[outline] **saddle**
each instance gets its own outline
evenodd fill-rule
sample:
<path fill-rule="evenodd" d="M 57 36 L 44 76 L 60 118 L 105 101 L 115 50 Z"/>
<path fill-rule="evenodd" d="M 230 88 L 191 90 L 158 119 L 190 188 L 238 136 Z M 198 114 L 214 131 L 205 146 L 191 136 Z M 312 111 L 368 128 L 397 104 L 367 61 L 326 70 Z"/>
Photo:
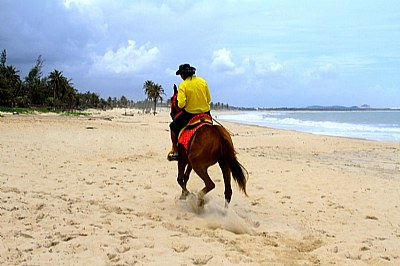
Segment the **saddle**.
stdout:
<path fill-rule="evenodd" d="M 178 138 L 178 144 L 180 144 L 184 146 L 186 153 L 189 149 L 191 140 L 197 130 L 203 126 L 208 125 L 212 125 L 212 119 L 210 115 L 206 114 L 202 113 L 204 114 L 198 114 L 193 117 L 188 123 L 180 132 Z"/>

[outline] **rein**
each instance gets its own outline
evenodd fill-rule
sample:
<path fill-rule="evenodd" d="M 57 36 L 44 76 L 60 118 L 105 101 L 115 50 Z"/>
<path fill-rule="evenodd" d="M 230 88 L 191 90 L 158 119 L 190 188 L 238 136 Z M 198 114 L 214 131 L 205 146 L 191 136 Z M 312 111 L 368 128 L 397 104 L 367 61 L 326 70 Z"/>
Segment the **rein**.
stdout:
<path fill-rule="evenodd" d="M 175 93 L 171 98 L 171 103 L 170 107 L 171 111 L 171 116 L 173 120 L 177 114 L 178 115 L 182 110 L 182 109 L 178 107 L 177 98 L 177 93 Z"/>
<path fill-rule="evenodd" d="M 177 91 L 171 98 L 171 103 L 170 107 L 171 111 L 171 115 L 172 119 L 182 111 L 182 109 L 178 107 L 177 100 Z M 217 123 L 217 124 L 223 128 L 232 136 L 234 136 L 234 134 L 220 123 L 220 122 L 213 117 L 212 116 L 212 120 Z"/>
<path fill-rule="evenodd" d="M 234 134 L 220 123 L 219 121 L 212 117 L 212 120 L 217 123 L 217 124 L 223 128 L 232 136 L 234 136 Z"/>

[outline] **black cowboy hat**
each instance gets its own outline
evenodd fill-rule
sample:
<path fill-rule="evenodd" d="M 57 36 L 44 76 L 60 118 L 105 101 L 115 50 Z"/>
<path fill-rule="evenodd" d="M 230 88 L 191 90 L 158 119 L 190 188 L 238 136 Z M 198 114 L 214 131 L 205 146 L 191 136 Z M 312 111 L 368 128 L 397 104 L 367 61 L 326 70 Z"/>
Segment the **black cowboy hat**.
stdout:
<path fill-rule="evenodd" d="M 191 75 L 195 74 L 196 68 L 192 66 L 191 66 L 188 64 L 182 64 L 178 67 L 180 68 L 176 71 L 176 75 L 184 74 L 185 75 Z"/>

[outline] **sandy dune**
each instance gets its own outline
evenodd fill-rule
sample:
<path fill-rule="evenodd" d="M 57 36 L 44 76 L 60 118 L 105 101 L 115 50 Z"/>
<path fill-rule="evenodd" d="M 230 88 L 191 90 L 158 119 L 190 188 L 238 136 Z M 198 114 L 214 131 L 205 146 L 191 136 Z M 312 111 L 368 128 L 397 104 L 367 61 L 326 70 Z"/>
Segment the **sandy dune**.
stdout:
<path fill-rule="evenodd" d="M 207 196 L 204 210 L 198 212 L 194 206 L 195 196 L 185 201 L 178 200 L 180 189 L 176 181 L 176 163 L 166 161 L 165 156 L 170 147 L 168 124 L 170 120 L 166 109 L 155 116 L 137 114 L 122 117 L 123 109 L 110 112 L 95 113 L 88 117 L 71 117 L 36 115 L 2 115 L 0 121 L 0 265 L 293 265 L 400 265 L 400 144 L 330 137 L 227 123 L 223 124 L 234 134 L 233 139 L 239 159 L 249 172 L 248 197 L 240 193 L 235 185 L 233 197 L 229 210 L 224 209 L 223 185 L 222 176 L 217 165 L 209 169 L 217 188 Z M 202 181 L 193 173 L 187 187 L 194 193 L 202 188 Z"/>

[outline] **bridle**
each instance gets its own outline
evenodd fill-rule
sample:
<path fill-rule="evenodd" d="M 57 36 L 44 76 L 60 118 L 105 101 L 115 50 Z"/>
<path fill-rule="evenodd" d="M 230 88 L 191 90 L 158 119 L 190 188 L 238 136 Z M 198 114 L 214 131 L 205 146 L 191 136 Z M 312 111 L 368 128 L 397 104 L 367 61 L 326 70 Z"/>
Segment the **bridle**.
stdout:
<path fill-rule="evenodd" d="M 177 115 L 181 113 L 182 109 L 178 107 L 178 103 L 177 96 L 178 94 L 176 90 L 171 98 L 170 113 L 171 118 L 174 119 Z"/>

